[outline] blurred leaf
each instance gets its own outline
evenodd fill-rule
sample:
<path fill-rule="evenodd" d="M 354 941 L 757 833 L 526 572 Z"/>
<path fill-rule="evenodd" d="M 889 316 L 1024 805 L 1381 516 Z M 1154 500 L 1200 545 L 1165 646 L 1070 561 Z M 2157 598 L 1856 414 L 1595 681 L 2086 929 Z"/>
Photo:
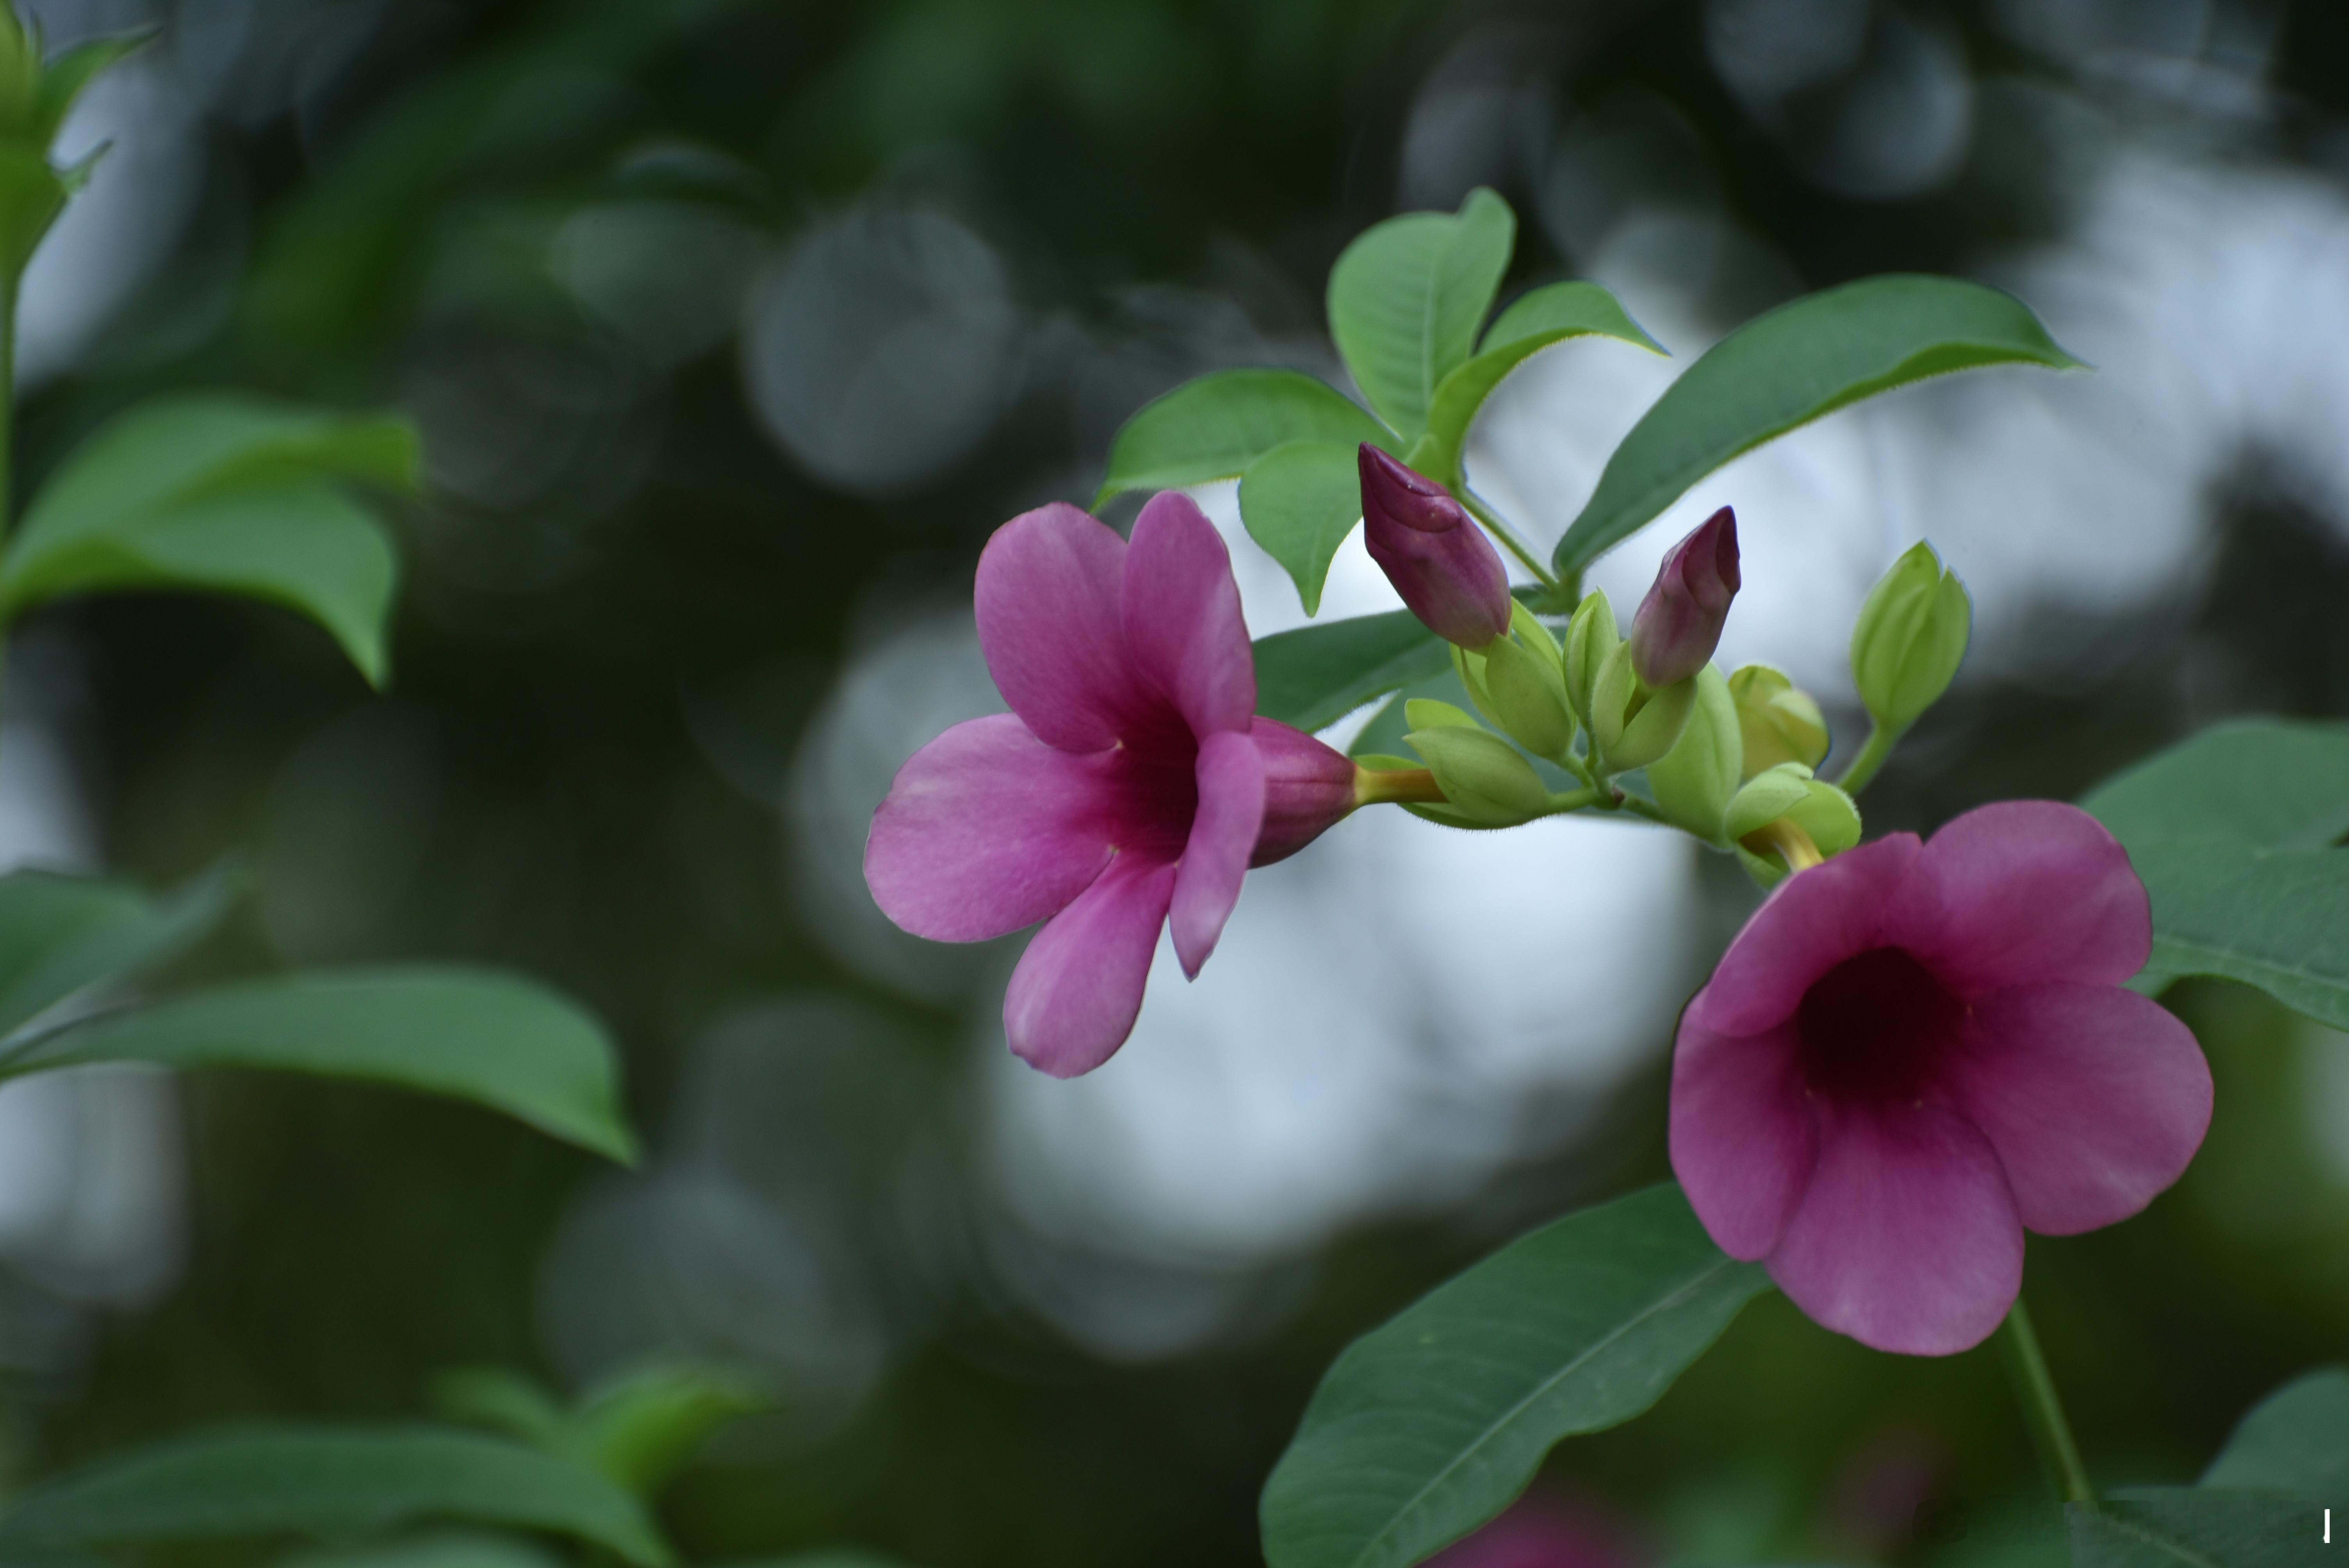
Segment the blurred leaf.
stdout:
<path fill-rule="evenodd" d="M 1449 669 L 1448 645 L 1404 610 L 1295 629 L 1257 640 L 1254 645 L 1259 713 L 1310 733 L 1378 696 Z"/>
<path fill-rule="evenodd" d="M 36 90 L 31 134 L 36 145 L 47 149 L 81 93 L 95 77 L 156 36 L 160 29 L 151 26 L 115 36 L 91 39 L 67 48 L 45 65 Z"/>
<path fill-rule="evenodd" d="M 1508 264 L 1515 240 L 1516 219 L 1505 201 L 1485 188 L 1470 192 L 1457 215 L 1419 211 L 1387 220 L 1357 236 L 1333 265 L 1327 288 L 1330 332 L 1351 375 L 1374 409 L 1404 438 L 1415 438 L 1427 427 L 1430 408 L 1443 380 L 1468 357 Z"/>
<path fill-rule="evenodd" d="M 381 1532 L 416 1519 L 441 1517 L 563 1532 L 609 1549 L 640 1568 L 662 1568 L 671 1558 L 636 1500 L 585 1467 L 496 1438 L 427 1427 L 382 1428 L 275 1424 L 210 1431 L 150 1447 L 66 1475 L 23 1494 L 0 1520 L 0 1550 L 83 1542 L 128 1543 L 300 1532 L 343 1537 Z"/>
<path fill-rule="evenodd" d="M 570 1416 L 555 1396 L 534 1379 L 507 1367 L 485 1366 L 449 1368 L 435 1375 L 430 1385 L 430 1401 L 437 1413 L 450 1420 L 501 1431 L 543 1449 L 564 1452 Z"/>
<path fill-rule="evenodd" d="M 0 1061 L 0 1078 L 96 1061 L 138 1060 L 178 1068 L 259 1068 L 368 1080 L 465 1099 L 505 1112 L 550 1134 L 623 1161 L 633 1159 L 633 1140 L 616 1105 L 616 1052 L 599 1023 L 574 1004 L 543 986 L 496 971 L 415 966 L 375 971 L 316 972 L 224 986 L 127 1014 L 110 1015 L 79 1024 Z"/>
<path fill-rule="evenodd" d="M 641 1496 L 649 1496 L 675 1474 L 721 1425 L 771 1403 L 744 1378 L 719 1368 L 680 1364 L 656 1364 L 625 1371 L 587 1392 L 574 1410 L 565 1408 L 534 1380 L 502 1367 L 468 1367 L 445 1372 L 434 1379 L 433 1400 L 444 1416 L 501 1430 L 594 1469 Z"/>
<path fill-rule="evenodd" d="M 1240 476 L 1266 453 L 1294 441 L 1335 442 L 1351 450 L 1363 441 L 1395 450 L 1395 438 L 1360 407 L 1322 382 L 1293 370 L 1244 369 L 1214 373 L 1195 378 L 1143 407 L 1121 429 L 1112 447 L 1106 478 L 1094 504 L 1126 490 L 1177 488 Z"/>
<path fill-rule="evenodd" d="M 2336 843 L 2349 830 L 2349 726 L 2253 717 L 2217 724 L 2103 783 L 2081 802 L 2127 846 L 2161 839 L 2234 834 L 2262 849 L 2316 849 Z"/>
<path fill-rule="evenodd" d="M 1605 335 L 1662 353 L 1666 352 L 1626 314 L 1608 290 L 1588 282 L 1566 282 L 1534 290 L 1513 304 L 1485 335 L 1481 352 L 1450 372 L 1437 387 L 1428 414 L 1426 432 L 1411 455 L 1414 468 L 1454 490 L 1462 483 L 1461 455 L 1468 432 L 1480 406 L 1512 369 L 1540 350 L 1578 335 Z"/>
<path fill-rule="evenodd" d="M 1795 300 L 1748 323 L 1707 351 L 1650 408 L 1613 453 L 1591 498 L 1558 544 L 1555 559 L 1561 574 L 1578 572 L 1671 506 L 1696 481 L 1749 449 L 1857 400 L 1936 375 L 2000 363 L 2027 363 L 2064 369 L 2079 364 L 2054 344 L 2027 307 L 2004 293 L 1952 278 L 1898 273 L 1867 279 Z"/>
<path fill-rule="evenodd" d="M 2199 840 L 2156 840 L 2129 846 L 2131 860 L 2151 896 L 2154 938 L 2147 973 L 2159 975 L 2208 975 L 2238 980 L 2263 990 L 2289 1007 L 2336 1028 L 2349 1028 L 2349 850 L 2261 850 L 2237 838 L 2215 837 Z"/>
<path fill-rule="evenodd" d="M 729 1561 L 719 1568 L 906 1568 L 901 1560 L 855 1548 L 824 1549 L 774 1557 Z"/>
<path fill-rule="evenodd" d="M 278 1560 L 276 1568 L 562 1568 L 562 1559 L 527 1538 L 466 1532 L 444 1532 L 358 1548 L 302 1552 Z"/>
<path fill-rule="evenodd" d="M 2303 1568 L 2321 1560 L 2321 1509 L 2271 1499 L 2185 1489 L 2137 1489 L 2117 1493 L 2093 1507 L 2075 1503 L 2068 1511 L 2074 1568 Z"/>
<path fill-rule="evenodd" d="M 2344 1532 L 2349 1532 L 2349 1368 L 2328 1367 L 2302 1376 L 2265 1398 L 2244 1417 L 2200 1480 L 2202 1486 L 2248 1491 L 2271 1491 L 2344 1509 Z"/>
<path fill-rule="evenodd" d="M 1760 1267 L 1730 1260 L 1711 1242 L 1677 1186 L 1666 1183 L 1566 1218 L 1516 1242 L 1458 1276 L 1347 1349 L 1325 1377 L 1264 1493 L 1261 1513 L 1266 1556 L 1272 1568 L 1406 1568 L 1498 1515 L 1524 1489 L 1551 1447 L 1565 1436 L 1612 1428 L 1645 1411 L 1769 1282 Z"/>
<path fill-rule="evenodd" d="M 0 613 L 12 617 L 28 606 L 68 593 L 175 587 L 233 593 L 285 604 L 325 627 L 372 684 L 385 674 L 384 626 L 396 577 L 396 559 L 380 523 L 340 487 L 353 480 L 408 490 L 416 485 L 419 459 L 414 430 L 397 417 L 354 416 L 225 394 L 189 394 L 156 399 L 117 418 L 74 450 L 36 499 L 0 562 Z"/>
<path fill-rule="evenodd" d="M 1295 441 L 1280 446 L 1253 462 L 1241 482 L 1239 499 L 1242 519 L 1251 537 L 1290 574 L 1307 614 L 1316 614 L 1331 559 L 1361 517 L 1358 447 L 1321 441 Z"/>
<path fill-rule="evenodd" d="M 222 872 L 202 877 L 160 903 L 124 882 L 25 870 L 0 878 L 0 1036 L 7 1035 L 75 993 L 103 980 L 127 975 L 178 953 L 210 930 L 226 910 L 234 890 L 234 880 Z"/>
<path fill-rule="evenodd" d="M 64 206 L 69 191 L 67 181 L 48 161 L 45 152 L 28 145 L 10 143 L 0 146 L 0 265 L 20 273 Z"/>

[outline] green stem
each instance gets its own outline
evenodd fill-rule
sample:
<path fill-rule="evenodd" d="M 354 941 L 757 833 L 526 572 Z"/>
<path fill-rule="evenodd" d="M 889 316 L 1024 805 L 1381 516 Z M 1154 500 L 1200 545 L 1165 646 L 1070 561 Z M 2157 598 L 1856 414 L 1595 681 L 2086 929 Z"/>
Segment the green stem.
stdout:
<path fill-rule="evenodd" d="M 1526 542 L 1485 503 L 1464 484 L 1458 490 L 1458 498 L 1465 509 L 1547 588 L 1554 588 L 1558 584 L 1556 577 Z"/>
<path fill-rule="evenodd" d="M 2096 1500 L 2026 1309 L 2018 1295 L 2000 1335 L 2000 1348 L 2048 1482 L 2064 1502 L 2094 1505 Z"/>
<path fill-rule="evenodd" d="M 1904 731 L 1872 723 L 1869 735 L 1860 751 L 1836 783 L 1847 795 L 1857 797 L 1867 786 L 1890 755 Z"/>
<path fill-rule="evenodd" d="M 1574 791 L 1550 795 L 1546 815 L 1562 814 L 1585 809 L 1597 804 L 1603 799 L 1603 791 L 1594 788 L 1584 788 Z"/>

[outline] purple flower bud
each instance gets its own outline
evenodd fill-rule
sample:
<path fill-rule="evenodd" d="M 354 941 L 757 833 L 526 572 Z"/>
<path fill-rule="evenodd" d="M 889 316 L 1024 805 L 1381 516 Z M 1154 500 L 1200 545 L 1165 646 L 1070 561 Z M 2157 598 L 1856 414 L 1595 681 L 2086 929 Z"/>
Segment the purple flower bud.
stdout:
<path fill-rule="evenodd" d="M 1731 508 L 1723 507 L 1679 543 L 1664 560 L 1653 585 L 1637 610 L 1629 638 L 1632 665 L 1641 683 L 1652 691 L 1679 683 L 1702 669 L 1716 649 L 1733 598 L 1741 585 L 1734 516 Z"/>
<path fill-rule="evenodd" d="M 1512 614 L 1506 572 L 1494 546 L 1448 491 L 1367 442 L 1360 448 L 1359 469 L 1367 549 L 1415 616 L 1439 635 L 1471 651 L 1484 648 L 1508 631 Z"/>
<path fill-rule="evenodd" d="M 1357 788 L 1358 765 L 1350 758 L 1304 732 L 1259 716 L 1251 720 L 1250 733 L 1262 761 L 1265 801 L 1260 826 L 1249 865 L 1263 866 L 1292 855 L 1361 804 Z"/>

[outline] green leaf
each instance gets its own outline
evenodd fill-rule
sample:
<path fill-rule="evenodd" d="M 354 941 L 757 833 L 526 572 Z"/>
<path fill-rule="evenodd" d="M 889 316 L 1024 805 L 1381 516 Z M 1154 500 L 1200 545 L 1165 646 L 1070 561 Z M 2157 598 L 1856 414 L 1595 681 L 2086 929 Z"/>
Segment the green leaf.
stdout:
<path fill-rule="evenodd" d="M 2217 724 L 2123 772 L 2091 792 L 2081 803 L 2131 848 L 2157 840 L 2235 835 L 2261 849 L 2315 849 L 2334 844 L 2349 832 L 2349 726 L 2257 717 Z"/>
<path fill-rule="evenodd" d="M 1559 542 L 1555 560 L 1561 573 L 1578 572 L 1667 509 L 1698 480 L 1750 449 L 1850 403 L 1932 376 L 1998 363 L 2029 363 L 2066 369 L 2079 363 L 2055 345 L 2026 306 L 2000 291 L 1945 277 L 1897 274 L 1869 278 L 1797 299 L 1746 324 L 1700 357 L 1639 421 L 1612 455 L 1588 503 Z"/>
<path fill-rule="evenodd" d="M 1480 353 L 1445 375 L 1431 403 L 1424 437 L 1411 455 L 1415 469 L 1455 490 L 1463 481 L 1460 455 L 1477 410 L 1500 382 L 1523 361 L 1541 350 L 1578 335 L 1603 335 L 1663 353 L 1663 349 L 1628 315 L 1610 294 L 1595 283 L 1566 282 L 1534 290 L 1513 304 L 1485 335 Z"/>
<path fill-rule="evenodd" d="M 394 1542 L 348 1549 L 305 1551 L 277 1561 L 276 1568 L 564 1568 L 563 1559 L 525 1537 L 445 1530 Z"/>
<path fill-rule="evenodd" d="M 62 122 L 88 84 L 98 76 L 157 36 L 160 29 L 151 26 L 119 35 L 91 39 L 65 49 L 44 67 L 36 93 L 30 135 L 36 146 L 46 149 L 53 142 Z"/>
<path fill-rule="evenodd" d="M 2349 1368 L 2328 1367 L 2304 1375 L 2267 1398 L 2245 1416 L 2200 1480 L 2204 1487 L 2279 1493 L 2342 1509 L 2344 1538 L 2349 1538 Z"/>
<path fill-rule="evenodd" d="M 2147 1489 L 2119 1491 L 2095 1507 L 2074 1504 L 2068 1511 L 2074 1568 L 2302 1568 L 2321 1561 L 2322 1510 L 2315 1506 L 2267 1498 L 2189 1489 Z"/>
<path fill-rule="evenodd" d="M 1290 630 L 1257 640 L 1254 646 L 1259 714 L 1309 732 L 1319 729 L 1375 697 L 1449 670 L 1448 645 L 1404 610 Z"/>
<path fill-rule="evenodd" d="M 2209 975 L 2253 985 L 2293 1009 L 2336 1028 L 2349 1029 L 2349 850 L 2261 850 L 2237 838 L 2216 837 L 2199 840 L 2158 840 L 2128 845 L 2131 860 L 2150 894 L 2155 935 L 2147 972 L 2161 975 Z"/>
<path fill-rule="evenodd" d="M 50 165 L 44 151 L 28 145 L 12 143 L 0 146 L 0 266 L 19 273 L 63 208 L 69 193 L 67 179 Z"/>
<path fill-rule="evenodd" d="M 1481 187 L 1469 194 L 1457 215 L 1419 211 L 1388 220 L 1361 233 L 1342 252 L 1330 276 L 1327 305 L 1331 334 L 1347 366 L 1374 410 L 1404 438 L 1415 438 L 1427 427 L 1429 410 L 1443 380 L 1469 357 L 1479 328 L 1495 297 L 1514 246 L 1516 221 L 1505 201 Z"/>
<path fill-rule="evenodd" d="M 617 1109 L 615 1049 L 598 1023 L 574 1004 L 541 985 L 493 971 L 417 966 L 371 971 L 313 972 L 223 986 L 130 1013 L 97 1016 L 0 1060 L 0 1078 L 96 1061 L 138 1060 L 172 1067 L 268 1068 L 373 1081 L 466 1099 L 509 1114 L 544 1131 L 622 1161 L 633 1159 L 633 1141 Z"/>
<path fill-rule="evenodd" d="M 1346 1350 L 1325 1377 L 1264 1494 L 1260 1517 L 1270 1568 L 1406 1568 L 1492 1519 L 1520 1493 L 1552 1445 L 1565 1436 L 1612 1428 L 1645 1411 L 1769 1282 L 1759 1266 L 1731 1261 L 1712 1243 L 1676 1185 L 1664 1184 L 1551 1223 L 1475 1265 Z"/>
<path fill-rule="evenodd" d="M 418 1519 L 442 1518 L 562 1532 L 610 1550 L 640 1568 L 662 1568 L 672 1559 L 637 1501 L 605 1478 L 582 1466 L 502 1439 L 437 1428 L 275 1424 L 212 1430 L 134 1451 L 36 1487 L 0 1516 L 0 1553 L 15 1547 L 162 1542 L 299 1532 L 333 1537 L 379 1532 Z"/>
<path fill-rule="evenodd" d="M 679 1364 L 657 1364 L 626 1370 L 590 1390 L 575 1409 L 566 1409 L 535 1381 L 508 1369 L 494 1367 L 453 1368 L 434 1378 L 433 1401 L 445 1417 L 504 1431 L 535 1446 L 591 1467 L 640 1496 L 650 1496 L 687 1463 L 719 1427 L 771 1402 L 740 1376 L 716 1367 Z"/>
<path fill-rule="evenodd" d="M 1108 473 L 1094 505 L 1125 490 L 1179 488 L 1242 475 L 1263 455 L 1295 440 L 1341 444 L 1350 451 L 1363 441 L 1399 451 L 1394 436 L 1351 400 L 1320 381 L 1293 370 L 1240 369 L 1215 373 L 1194 379 L 1146 405 L 1122 427 L 1111 451 Z"/>
<path fill-rule="evenodd" d="M 0 1037 L 12 1033 L 57 1003 L 102 980 L 124 977 L 181 951 L 215 924 L 235 892 L 234 879 L 222 873 L 202 878 L 161 903 L 126 883 L 26 870 L 0 878 Z"/>
<path fill-rule="evenodd" d="M 31 605 L 70 593 L 174 587 L 239 594 L 284 604 L 326 628 L 370 681 L 380 685 L 385 671 L 384 628 L 396 579 L 396 558 L 380 522 L 341 487 L 351 480 L 409 490 L 417 484 L 418 448 L 411 427 L 394 417 L 354 416 L 224 394 L 193 394 L 158 399 L 119 416 L 75 449 L 35 500 L 0 562 L 0 614 L 12 617 Z"/>
<path fill-rule="evenodd" d="M 1241 519 L 1252 538 L 1290 574 L 1307 614 L 1316 615 L 1330 561 L 1361 515 L 1357 446 L 1299 440 L 1272 449 L 1249 467 L 1239 489 Z"/>

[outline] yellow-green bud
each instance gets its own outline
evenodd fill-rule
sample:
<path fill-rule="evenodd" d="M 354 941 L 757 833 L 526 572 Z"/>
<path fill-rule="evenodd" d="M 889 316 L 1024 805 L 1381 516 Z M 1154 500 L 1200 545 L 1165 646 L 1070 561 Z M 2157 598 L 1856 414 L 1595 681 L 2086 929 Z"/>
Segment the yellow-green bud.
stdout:
<path fill-rule="evenodd" d="M 1735 704 L 1744 748 L 1743 775 L 1748 779 L 1778 764 L 1791 761 L 1816 769 L 1827 755 L 1830 742 L 1826 722 L 1816 701 L 1776 668 L 1750 664 L 1727 677 L 1727 691 Z"/>
<path fill-rule="evenodd" d="M 1496 640 L 1484 651 L 1484 707 L 1505 732 L 1535 755 L 1557 761 L 1568 753 L 1576 729 L 1557 662 L 1544 650 L 1530 650 L 1511 638 Z"/>
<path fill-rule="evenodd" d="M 1468 825 L 1485 827 L 1514 826 L 1545 814 L 1549 794 L 1525 758 L 1501 738 L 1479 727 L 1441 721 L 1430 727 L 1415 728 L 1403 738 L 1423 759 L 1445 798 L 1445 804 Z"/>
<path fill-rule="evenodd" d="M 1907 728 L 1946 691 L 1963 656 L 1969 634 L 1971 605 L 1961 583 L 1943 567 L 1930 545 L 1921 542 L 1901 556 L 1869 593 L 1854 629 L 1851 648 L 1854 679 L 1863 702 L 1879 727 L 1895 731 Z"/>
<path fill-rule="evenodd" d="M 1677 743 L 1662 757 L 1647 764 L 1647 778 L 1657 804 L 1674 824 L 1714 845 L 1726 845 L 1725 813 L 1739 787 L 1743 749 L 1738 712 L 1718 667 L 1708 665 L 1693 677 L 1693 709 Z"/>
<path fill-rule="evenodd" d="M 1595 591 L 1584 598 L 1568 623 L 1562 656 L 1563 674 L 1568 700 L 1587 728 L 1597 729 L 1595 684 L 1608 658 L 1621 645 L 1611 606 L 1603 592 Z"/>
<path fill-rule="evenodd" d="M 1839 788 L 1812 777 L 1808 766 L 1789 761 L 1764 770 L 1738 790 L 1726 813 L 1725 832 L 1741 862 L 1760 886 L 1771 889 L 1789 872 L 1782 855 L 1755 835 L 1771 823 L 1785 818 L 1809 838 L 1823 855 L 1831 857 L 1858 843 L 1863 827 L 1855 803 Z"/>
<path fill-rule="evenodd" d="M 1600 667 L 1590 696 L 1595 713 L 1589 728 L 1605 770 L 1610 773 L 1642 768 L 1665 755 L 1679 740 L 1693 706 L 1695 681 L 1693 676 L 1647 695 L 1640 691 L 1627 644 L 1619 643 Z"/>

